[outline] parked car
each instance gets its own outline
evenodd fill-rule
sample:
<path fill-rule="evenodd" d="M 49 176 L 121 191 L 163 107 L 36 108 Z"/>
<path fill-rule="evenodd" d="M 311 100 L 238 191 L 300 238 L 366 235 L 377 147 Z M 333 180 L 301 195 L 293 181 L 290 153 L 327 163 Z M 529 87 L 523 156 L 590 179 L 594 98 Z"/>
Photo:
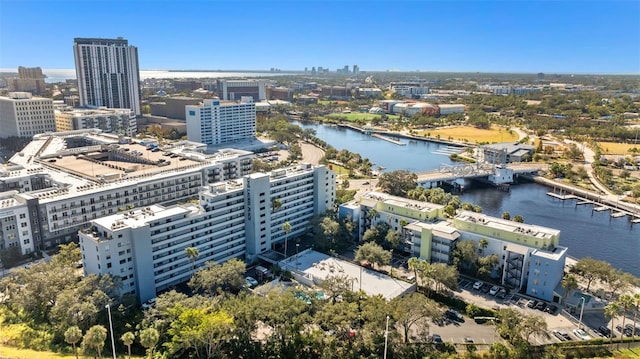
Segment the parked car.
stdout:
<path fill-rule="evenodd" d="M 490 295 L 495 296 L 498 292 L 500 289 L 500 287 L 496 285 L 495 285 L 493 286 L 492 286 L 489 292 Z"/>
<path fill-rule="evenodd" d="M 479 281 L 476 281 L 473 285 L 473 289 L 476 290 L 480 290 L 483 285 L 483 282 Z"/>
<path fill-rule="evenodd" d="M 552 332 L 559 340 L 564 341 L 571 340 L 571 338 L 567 332 L 560 330 L 553 330 Z"/>
<path fill-rule="evenodd" d="M 445 317 L 455 321 L 462 322 L 464 322 L 465 321 L 463 316 L 458 312 L 455 310 L 451 309 L 447 309 L 445 312 Z"/>
<path fill-rule="evenodd" d="M 544 312 L 551 314 L 556 314 L 558 307 L 552 305 L 548 305 L 544 310 Z"/>
<path fill-rule="evenodd" d="M 527 303 L 527 307 L 530 308 L 535 308 L 535 306 L 539 303 L 535 300 L 531 300 Z"/>
<path fill-rule="evenodd" d="M 142 308 L 145 309 L 145 310 L 155 306 L 156 302 L 156 298 L 151 298 L 153 299 L 150 299 L 144 303 L 142 304 Z"/>
<path fill-rule="evenodd" d="M 504 288 L 501 288 L 498 292 L 496 296 L 497 298 L 501 299 L 505 299 L 507 292 Z"/>
<path fill-rule="evenodd" d="M 248 288 L 252 288 L 260 284 L 259 283 L 254 277 L 249 276 L 245 278 L 245 284 Z"/>
<path fill-rule="evenodd" d="M 433 334 L 432 337 L 432 342 L 437 343 L 443 343 L 441 336 L 438 334 Z"/>
<path fill-rule="evenodd" d="M 471 337 L 465 337 L 464 341 L 466 342 L 464 343 L 474 343 L 474 339 Z"/>
<path fill-rule="evenodd" d="M 608 338 L 610 338 L 612 334 L 611 330 L 608 327 L 604 326 L 600 326 L 598 329 L 599 332 L 604 336 Z"/>
<path fill-rule="evenodd" d="M 624 330 L 624 334 L 629 337 L 631 337 L 634 333 L 635 331 L 635 334 L 639 334 L 640 332 L 640 328 L 633 328 L 635 327 L 631 324 L 626 324 Z"/>
<path fill-rule="evenodd" d="M 543 311 L 545 310 L 547 306 L 545 302 L 544 302 L 541 301 L 536 304 L 535 309 L 537 309 L 541 311 Z"/>
<path fill-rule="evenodd" d="M 580 329 L 574 329 L 573 332 L 579 339 L 583 340 L 587 340 L 592 339 L 584 330 Z"/>

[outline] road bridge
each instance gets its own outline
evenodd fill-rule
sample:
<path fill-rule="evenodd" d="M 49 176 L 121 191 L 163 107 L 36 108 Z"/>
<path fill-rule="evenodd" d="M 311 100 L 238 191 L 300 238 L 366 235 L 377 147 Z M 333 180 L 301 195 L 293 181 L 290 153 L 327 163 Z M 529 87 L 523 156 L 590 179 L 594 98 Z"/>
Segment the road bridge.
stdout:
<path fill-rule="evenodd" d="M 487 178 L 489 182 L 498 185 L 512 183 L 514 175 L 525 174 L 534 174 L 543 168 L 543 165 L 537 164 L 512 163 L 505 165 L 481 164 L 468 164 L 454 165 L 442 164 L 439 169 L 435 170 L 415 173 L 417 174 L 417 183 L 422 186 L 427 187 L 435 187 L 440 185 L 444 182 L 453 182 L 468 181 L 475 179 Z M 459 183 L 459 185 L 464 185 L 464 183 Z"/>

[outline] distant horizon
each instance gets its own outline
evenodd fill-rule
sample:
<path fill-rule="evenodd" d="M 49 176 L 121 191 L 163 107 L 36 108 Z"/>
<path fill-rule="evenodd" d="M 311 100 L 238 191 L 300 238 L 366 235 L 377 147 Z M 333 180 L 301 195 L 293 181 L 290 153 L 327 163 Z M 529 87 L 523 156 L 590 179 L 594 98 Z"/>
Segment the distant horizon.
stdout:
<path fill-rule="evenodd" d="M 505 71 L 501 72 L 495 71 L 466 71 L 444 70 L 371 70 L 361 69 L 359 73 L 443 73 L 466 74 L 511 74 L 534 75 L 541 73 L 545 75 L 578 75 L 583 76 L 587 75 L 598 76 L 640 76 L 640 72 L 632 73 L 601 73 L 579 72 L 533 71 L 535 72 L 519 71 Z M 304 69 L 294 70 L 296 69 L 280 69 L 271 73 L 270 69 L 140 69 L 139 72 L 150 72 L 154 71 L 163 72 L 201 72 L 224 73 L 260 73 L 277 75 L 279 73 L 298 73 L 305 76 Z M 75 68 L 45 68 L 41 66 L 24 66 L 27 67 L 40 67 L 44 73 L 48 71 L 71 71 L 75 72 Z M 14 68 L 0 68 L 0 73 L 18 73 L 18 67 Z M 328 74 L 339 74 L 335 70 L 331 70 Z M 309 68 L 307 74 L 312 74 Z"/>
<path fill-rule="evenodd" d="M 332 71 L 356 64 L 364 71 L 377 72 L 393 71 L 408 72 L 497 73 L 620 74 L 632 75 L 640 72 L 640 1 L 631 0 L 574 2 L 570 0 L 544 1 L 459 0 L 455 1 L 369 0 L 343 2 L 336 0 L 312 0 L 297 2 L 286 0 L 263 1 L 249 0 L 205 2 L 192 0 L 153 2 L 141 0 L 98 2 L 99 11 L 93 6 L 79 6 L 77 0 L 40 1 L 36 0 L 2 0 L 0 15 L 0 68 L 35 67 L 54 69 L 74 68 L 73 38 L 123 38 L 138 48 L 139 66 L 146 69 L 280 69 L 328 68 Z"/>

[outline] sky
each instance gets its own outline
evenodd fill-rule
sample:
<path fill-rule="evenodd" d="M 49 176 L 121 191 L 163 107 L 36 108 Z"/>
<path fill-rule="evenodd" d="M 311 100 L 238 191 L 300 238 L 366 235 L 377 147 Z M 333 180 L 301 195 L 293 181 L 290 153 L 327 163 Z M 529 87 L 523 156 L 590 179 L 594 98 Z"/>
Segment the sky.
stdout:
<path fill-rule="evenodd" d="M 294 70 L 321 66 L 333 70 L 357 63 L 362 70 L 494 72 L 599 73 L 640 74 L 640 0 L 579 1 L 486 1 L 370 0 L 339 1 L 335 0 L 238 1 L 86 0 L 0 0 L 0 68 L 16 68 L 20 66 L 38 66 L 44 68 L 74 68 L 73 37 L 124 38 L 138 48 L 140 69 L 259 70 L 274 68 Z"/>

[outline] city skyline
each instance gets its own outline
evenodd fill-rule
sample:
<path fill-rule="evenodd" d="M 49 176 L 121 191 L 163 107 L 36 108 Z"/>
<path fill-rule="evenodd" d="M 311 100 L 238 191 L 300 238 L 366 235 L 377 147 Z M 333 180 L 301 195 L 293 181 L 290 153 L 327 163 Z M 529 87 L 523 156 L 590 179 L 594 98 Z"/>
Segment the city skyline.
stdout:
<path fill-rule="evenodd" d="M 310 2 L 296 3 L 289 1 L 262 3 L 252 1 L 232 2 L 164 2 L 132 1 L 98 2 L 100 9 L 79 6 L 77 1 L 50 2 L 2 0 L 0 4 L 0 68 L 16 68 L 21 65 L 55 69 L 73 68 L 73 37 L 117 38 L 121 36 L 139 48 L 140 69 L 263 70 L 273 68 L 296 70 L 321 66 L 333 71 L 346 65 L 358 64 L 363 71 L 399 70 L 403 71 L 478 72 L 534 72 L 638 74 L 640 69 L 640 3 L 634 1 L 592 2 L 585 3 L 554 1 L 505 2 L 493 1 L 470 2 L 400 1 Z M 21 14 L 30 14 L 29 27 Z"/>

